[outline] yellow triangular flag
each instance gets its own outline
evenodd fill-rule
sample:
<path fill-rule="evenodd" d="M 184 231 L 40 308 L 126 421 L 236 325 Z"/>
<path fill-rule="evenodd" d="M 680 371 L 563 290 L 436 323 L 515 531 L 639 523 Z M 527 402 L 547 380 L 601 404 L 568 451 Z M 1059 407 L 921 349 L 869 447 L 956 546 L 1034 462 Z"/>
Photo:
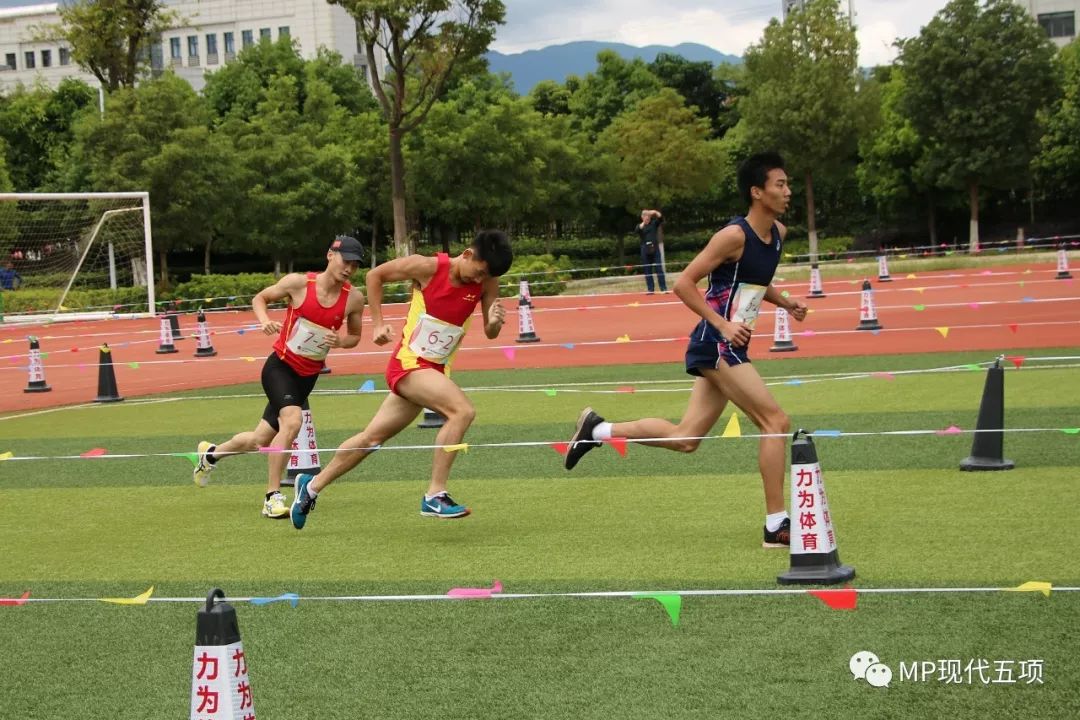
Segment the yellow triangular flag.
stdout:
<path fill-rule="evenodd" d="M 924 287 L 915 287 L 917 288 L 912 288 L 912 289 L 922 295 L 925 289 Z"/>
<path fill-rule="evenodd" d="M 1033 271 L 1029 268 L 1030 269 L 1026 269 L 1023 274 L 1025 275 L 1033 273 L 1031 272 Z"/>
<path fill-rule="evenodd" d="M 943 338 L 947 338 L 949 331 L 949 327 L 936 327 L 935 329 L 941 334 Z"/>
<path fill-rule="evenodd" d="M 738 415 L 733 413 L 724 431 L 721 436 L 723 438 L 738 438 L 742 436 Z"/>
<path fill-rule="evenodd" d="M 1007 588 L 1006 591 L 1029 592 L 1042 592 L 1046 598 L 1050 596 L 1052 587 L 1051 583 L 1040 581 L 1028 581 L 1015 588 Z"/>
<path fill-rule="evenodd" d="M 917 276 L 915 274 L 911 273 L 906 276 L 906 279 L 915 279 Z"/>
<path fill-rule="evenodd" d="M 154 586 L 151 586 L 147 591 L 133 598 L 104 598 L 100 601 L 114 604 L 125 605 L 145 605 L 153 593 Z"/>
<path fill-rule="evenodd" d="M 0 454 L 0 461 L 11 459 L 14 455 L 12 451 L 8 451 Z"/>
<path fill-rule="evenodd" d="M 106 354 L 110 354 L 111 353 L 111 349 L 104 345 L 99 347 L 99 349 L 102 353 Z"/>
<path fill-rule="evenodd" d="M 255 362 L 255 358 L 254 357 L 246 356 L 243 359 L 248 362 Z"/>
<path fill-rule="evenodd" d="M 455 452 L 467 452 L 469 447 L 467 443 L 461 443 L 463 444 L 448 445 L 443 447 L 443 450 L 448 453 Z"/>
<path fill-rule="evenodd" d="M 615 343 L 627 343 L 631 341 L 630 336 L 627 334 L 615 338 Z"/>
<path fill-rule="evenodd" d="M 629 303 L 628 306 L 631 307 L 638 307 L 640 306 L 640 302 L 634 301 L 636 302 Z"/>
<path fill-rule="evenodd" d="M 905 259 L 909 256 L 906 254 L 900 254 L 898 257 L 901 259 Z"/>

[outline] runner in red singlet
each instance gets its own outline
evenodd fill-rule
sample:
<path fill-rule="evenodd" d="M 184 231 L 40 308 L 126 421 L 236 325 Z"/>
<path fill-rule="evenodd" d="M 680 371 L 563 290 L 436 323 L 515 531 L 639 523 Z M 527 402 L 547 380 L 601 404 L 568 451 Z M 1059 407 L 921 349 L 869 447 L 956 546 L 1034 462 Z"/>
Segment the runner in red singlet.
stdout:
<path fill-rule="evenodd" d="M 362 245 L 355 238 L 338 235 L 327 252 L 327 267 L 322 273 L 288 274 L 252 298 L 253 309 L 264 333 L 278 336 L 263 367 L 262 384 L 268 400 L 263 416 L 254 430 L 240 433 L 218 446 L 206 441 L 198 443 L 194 481 L 202 487 L 219 460 L 233 453 L 251 452 L 263 447 L 290 448 L 302 425 L 301 407 L 315 385 L 330 348 L 354 348 L 360 340 L 364 297 L 360 291 L 352 288 L 348 281 L 363 259 Z M 269 454 L 268 486 L 261 513 L 267 518 L 285 518 L 288 514 L 288 506 L 279 488 L 288 457 L 284 451 Z M 283 324 L 271 319 L 268 314 L 268 303 L 285 300 L 290 300 Z M 344 323 L 347 334 L 338 334 Z"/>
<path fill-rule="evenodd" d="M 301 474 L 296 477 L 296 495 L 290 511 L 294 528 L 303 528 L 318 496 L 334 481 L 408 426 L 424 408 L 434 409 L 447 418 L 436 438 L 437 446 L 459 445 L 476 414 L 472 404 L 447 373 L 477 304 L 481 305 L 485 334 L 490 340 L 499 336 L 506 315 L 499 302 L 498 278 L 509 269 L 513 255 L 505 233 L 491 230 L 480 232 L 470 247 L 454 258 L 441 253 L 434 258 L 416 255 L 387 262 L 368 273 L 366 281 L 371 307 L 375 344 L 386 345 L 396 338 L 393 328 L 382 317 L 383 284 L 410 279 L 414 285 L 407 320 L 387 367 L 386 378 L 391 391 L 367 427 L 341 445 L 330 463 L 316 476 Z M 421 515 L 446 519 L 464 517 L 471 511 L 454 501 L 447 492 L 448 475 L 457 452 L 435 449 L 430 485 L 421 502 Z"/>

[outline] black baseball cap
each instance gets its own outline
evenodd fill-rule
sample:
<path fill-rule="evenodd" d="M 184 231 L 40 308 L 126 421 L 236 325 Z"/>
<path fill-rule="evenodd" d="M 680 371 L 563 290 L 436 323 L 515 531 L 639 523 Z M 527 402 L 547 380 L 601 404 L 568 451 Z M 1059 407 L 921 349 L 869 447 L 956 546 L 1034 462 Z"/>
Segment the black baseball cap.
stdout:
<path fill-rule="evenodd" d="M 344 260 L 350 261 L 363 262 L 364 257 L 362 244 L 355 238 L 347 235 L 337 235 L 329 249 L 340 254 Z"/>

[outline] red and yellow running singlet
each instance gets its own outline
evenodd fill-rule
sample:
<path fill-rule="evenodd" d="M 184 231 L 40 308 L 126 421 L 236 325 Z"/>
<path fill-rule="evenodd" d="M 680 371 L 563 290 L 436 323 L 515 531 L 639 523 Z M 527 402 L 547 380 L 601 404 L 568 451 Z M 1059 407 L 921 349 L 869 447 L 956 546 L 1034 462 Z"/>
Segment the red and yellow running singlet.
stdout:
<path fill-rule="evenodd" d="M 344 322 L 345 312 L 352 287 L 348 282 L 344 284 L 335 303 L 328 308 L 320 304 L 315 285 L 317 274 L 309 271 L 304 300 L 298 308 L 289 303 L 285 319 L 273 348 L 277 355 L 301 376 L 309 376 L 319 373 L 325 364 L 325 359 L 330 349 L 324 340 L 327 331 L 337 331 Z"/>

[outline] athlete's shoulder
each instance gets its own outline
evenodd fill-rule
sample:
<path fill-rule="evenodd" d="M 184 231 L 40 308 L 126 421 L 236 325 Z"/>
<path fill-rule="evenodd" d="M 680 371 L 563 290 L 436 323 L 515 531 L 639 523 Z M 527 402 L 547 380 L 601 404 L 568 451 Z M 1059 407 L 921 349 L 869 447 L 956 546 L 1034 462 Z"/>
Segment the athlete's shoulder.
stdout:
<path fill-rule="evenodd" d="M 785 225 L 778 220 L 774 221 L 780 237 L 782 240 L 786 238 L 787 229 Z"/>

